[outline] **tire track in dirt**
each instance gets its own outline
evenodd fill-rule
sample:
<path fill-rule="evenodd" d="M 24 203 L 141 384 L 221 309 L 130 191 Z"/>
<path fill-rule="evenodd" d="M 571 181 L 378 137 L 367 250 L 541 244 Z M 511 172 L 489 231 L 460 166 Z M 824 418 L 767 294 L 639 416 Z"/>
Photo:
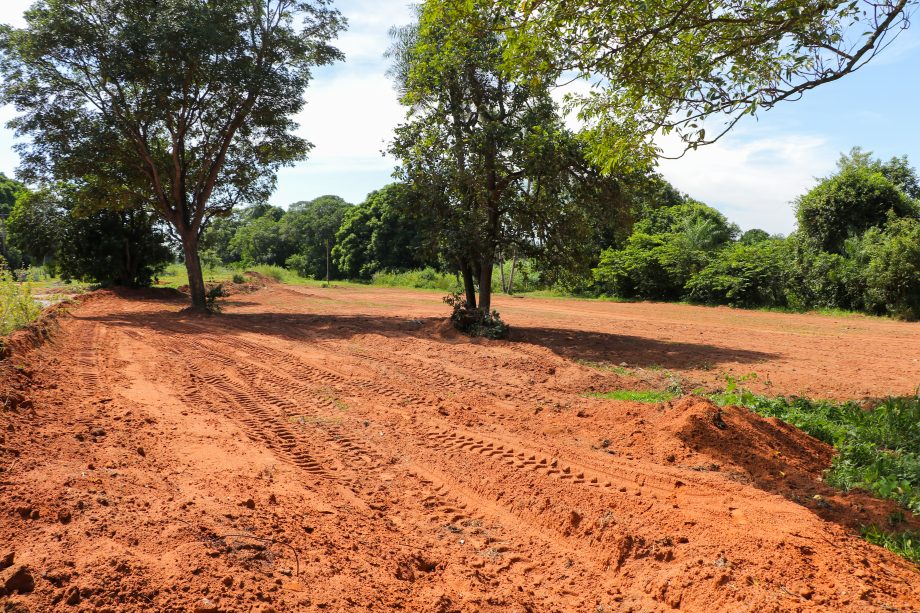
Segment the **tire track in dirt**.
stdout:
<path fill-rule="evenodd" d="M 371 327 L 355 342 L 363 324 L 324 336 L 276 329 L 274 317 L 169 319 L 154 305 L 149 325 L 112 327 L 91 321 L 74 322 L 69 346 L 80 347 L 74 369 L 81 374 L 103 371 L 94 388 L 104 394 L 115 367 L 89 349 L 97 346 L 107 360 L 107 346 L 121 340 L 124 357 L 136 343 L 155 348 L 144 353 L 150 378 L 185 404 L 204 408 L 207 413 L 235 423 L 254 447 L 268 451 L 297 476 L 285 487 L 308 489 L 319 506 L 334 507 L 346 526 L 374 536 L 358 557 L 369 557 L 368 568 L 392 565 L 404 608 L 431 611 L 439 590 L 482 595 L 465 609 L 591 610 L 603 602 L 607 608 L 658 610 L 666 607 L 768 610 L 804 605 L 807 597 L 783 593 L 785 573 L 807 582 L 832 576 L 839 584 L 819 584 L 814 590 L 827 602 L 845 602 L 836 593 L 855 593 L 860 581 L 834 569 L 854 567 L 861 556 L 875 564 L 888 558 L 833 526 L 824 525 L 807 510 L 745 483 L 656 461 L 645 446 L 631 447 L 626 456 L 588 451 L 581 433 L 594 427 L 571 411 L 543 413 L 537 421 L 525 404 L 550 405 L 574 400 L 544 375 L 560 363 L 545 350 L 502 343 L 447 343 L 411 335 L 407 339 L 375 334 Z M 602 414 L 611 433 L 630 437 L 636 421 L 674 418 L 667 412 L 631 408 Z M 349 534 L 345 531 L 314 562 L 348 559 Z M 908 603 L 915 590 L 906 583 L 892 591 L 866 597 L 866 603 L 891 604 L 901 595 Z M 145 313 L 113 301 L 111 309 L 122 309 L 143 325 Z M 439 411 L 444 394 L 469 407 Z M 892 586 L 899 570 L 880 575 L 878 586 Z M 772 559 L 784 559 L 782 573 L 771 568 Z M 256 294 L 248 309 L 265 308 Z M 805 537 L 817 533 L 832 546 Z"/>
<path fill-rule="evenodd" d="M 222 409 L 211 401 L 212 409 L 232 417 L 239 412 L 249 416 L 241 418 L 249 437 L 312 472 L 321 463 L 315 451 L 309 460 L 291 450 L 333 444 L 341 452 L 334 455 L 343 463 L 342 471 L 382 473 L 388 467 L 384 459 L 387 454 L 416 456 L 426 445 L 403 439 L 387 452 L 369 449 L 341 432 L 342 426 L 322 427 L 323 420 L 334 419 L 338 411 L 333 403 L 316 400 L 315 390 L 297 382 L 296 376 L 317 384 L 332 384 L 338 392 L 356 396 L 362 393 L 384 391 L 384 396 L 395 397 L 394 408 L 384 409 L 396 418 L 404 418 L 407 401 L 419 402 L 414 395 L 404 397 L 400 390 L 364 379 L 351 379 L 303 363 L 291 354 L 272 352 L 273 364 L 283 364 L 284 368 L 265 369 L 266 348 L 232 338 L 223 341 L 220 337 L 196 337 L 196 342 L 181 341 L 182 351 L 195 354 L 192 364 L 213 362 L 221 365 L 224 373 L 232 367 L 234 376 L 198 375 L 193 380 L 197 389 L 188 400 L 201 403 L 207 396 L 216 396 L 229 406 Z M 434 468 L 410 459 L 407 474 L 413 478 L 400 498 L 399 506 L 405 509 L 415 508 L 419 518 L 409 532 L 430 539 L 442 538 L 449 526 L 463 530 L 487 524 L 499 543 L 510 543 L 485 548 L 484 562 L 477 572 L 504 575 L 520 565 L 520 581 L 527 583 L 526 576 L 538 568 L 548 571 L 563 561 L 582 558 L 578 545 L 562 547 L 545 538 L 537 527 L 521 523 L 523 517 L 493 500 L 488 500 L 448 478 L 440 477 Z M 291 429 L 277 424 L 295 414 L 303 415 L 310 408 L 311 425 L 325 434 L 324 440 L 306 440 Z M 547 553 L 535 560 L 520 552 L 525 548 L 512 543 L 531 543 L 535 539 L 542 541 L 539 549 Z M 354 485 L 355 476 L 343 480 L 340 472 L 322 470 L 322 477 L 341 480 L 344 485 Z M 228 358 L 230 347 L 245 347 L 252 355 L 248 358 Z M 469 508 L 486 510 L 485 514 L 467 512 Z M 558 576 L 569 576 L 558 567 Z M 369 500 L 368 507 L 380 506 Z"/>

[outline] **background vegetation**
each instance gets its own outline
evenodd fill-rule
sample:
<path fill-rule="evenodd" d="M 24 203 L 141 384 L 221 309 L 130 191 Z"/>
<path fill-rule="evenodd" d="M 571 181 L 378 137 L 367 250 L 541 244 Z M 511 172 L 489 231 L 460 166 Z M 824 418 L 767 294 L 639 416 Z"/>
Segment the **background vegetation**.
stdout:
<path fill-rule="evenodd" d="M 789 236 L 772 236 L 760 229 L 743 231 L 715 209 L 679 192 L 654 173 L 632 173 L 610 182 L 608 212 L 582 240 L 580 263 L 569 259 L 565 275 L 560 272 L 558 252 L 513 245 L 497 250 L 489 281 L 492 292 L 539 292 L 632 300 L 663 300 L 751 308 L 850 311 L 912 319 L 920 319 L 920 179 L 905 157 L 882 161 L 857 148 L 839 158 L 838 170 L 794 201 L 799 228 Z M 444 231 L 425 222 L 425 194 L 408 183 L 394 183 L 369 194 L 365 201 L 354 206 L 333 194 L 295 203 L 286 209 L 265 204 L 247 206 L 212 221 L 203 236 L 201 258 L 204 270 L 227 269 L 242 270 L 262 266 L 284 269 L 287 278 L 334 280 L 449 291 L 463 289 L 463 278 L 440 245 Z M 118 211 L 83 209 L 65 189 L 29 190 L 22 184 L 0 176 L 0 206 L 8 213 L 0 226 L 0 252 L 12 271 L 34 265 L 62 278 L 104 284 L 143 285 L 152 283 L 170 263 L 182 263 L 182 250 L 163 224 L 137 208 Z"/>

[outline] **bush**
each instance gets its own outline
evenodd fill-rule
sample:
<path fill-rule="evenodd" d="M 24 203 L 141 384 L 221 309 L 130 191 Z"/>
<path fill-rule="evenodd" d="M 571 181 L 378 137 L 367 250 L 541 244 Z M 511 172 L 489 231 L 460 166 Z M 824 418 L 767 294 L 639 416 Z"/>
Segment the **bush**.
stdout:
<path fill-rule="evenodd" d="M 786 284 L 786 303 L 792 308 L 800 310 L 819 308 L 862 310 L 865 281 L 858 260 L 859 243 L 857 239 L 850 240 L 849 257 L 834 253 L 828 253 L 815 250 L 794 236 L 787 239 L 789 254 L 787 259 Z"/>
<path fill-rule="evenodd" d="M 784 241 L 772 239 L 750 244 L 737 243 L 719 252 L 711 263 L 689 280 L 686 289 L 691 300 L 712 304 L 725 304 L 740 307 L 785 306 L 785 261 L 786 253 Z"/>
<path fill-rule="evenodd" d="M 606 249 L 601 255 L 598 265 L 593 271 L 596 287 L 600 292 L 626 298 L 637 298 L 667 300 L 677 300 L 683 298 L 685 285 L 694 273 L 704 267 L 709 256 L 704 252 L 694 250 L 682 234 L 666 234 L 652 235 L 641 233 L 635 233 L 629 237 L 623 250 Z"/>
<path fill-rule="evenodd" d="M 31 286 L 28 282 L 24 283 L 17 282 L 13 274 L 6 266 L 5 262 L 0 261 L 0 334 L 5 335 L 35 320 L 39 315 L 41 310 L 38 304 L 31 295 Z"/>
<path fill-rule="evenodd" d="M 223 310 L 221 306 L 217 301 L 218 299 L 226 296 L 227 295 L 222 284 L 218 284 L 207 291 L 205 298 L 205 308 L 208 313 L 215 314 L 219 313 Z"/>
<path fill-rule="evenodd" d="M 510 327 L 501 319 L 498 312 L 494 310 L 488 312 L 481 309 L 470 309 L 466 307 L 465 297 L 460 292 L 455 292 L 444 297 L 444 302 L 452 307 L 451 321 L 456 329 L 473 337 L 484 337 L 494 339 L 505 339 L 510 331 Z"/>
<path fill-rule="evenodd" d="M 920 221 L 913 219 L 895 219 L 888 224 L 884 232 L 877 230 L 867 233 L 864 239 L 864 248 L 868 263 L 865 272 L 865 300 L 867 309 L 879 313 L 886 313 L 896 316 L 914 320 L 920 318 Z"/>

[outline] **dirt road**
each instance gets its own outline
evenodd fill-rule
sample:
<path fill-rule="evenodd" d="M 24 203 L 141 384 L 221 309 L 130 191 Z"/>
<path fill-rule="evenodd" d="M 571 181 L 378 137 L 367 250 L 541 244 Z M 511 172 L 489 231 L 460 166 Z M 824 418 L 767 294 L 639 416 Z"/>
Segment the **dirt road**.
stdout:
<path fill-rule="evenodd" d="M 224 315 L 208 318 L 180 314 L 184 302 L 170 295 L 97 293 L 62 317 L 50 341 L 31 351 L 18 350 L 3 366 L 7 405 L 2 417 L 0 556 L 7 605 L 27 610 L 177 610 L 638 611 L 915 610 L 920 608 L 920 577 L 915 566 L 857 537 L 859 524 L 886 522 L 894 508 L 859 494 L 841 495 L 820 482 L 832 450 L 787 426 L 693 398 L 657 405 L 587 399 L 582 392 L 638 386 L 667 370 L 705 386 L 717 386 L 726 373 L 758 372 L 758 385 L 777 392 L 839 397 L 912 391 L 919 382 L 917 327 L 884 320 L 767 314 L 692 307 L 505 298 L 497 305 L 515 328 L 511 341 L 473 341 L 456 335 L 438 317 L 445 312 L 437 294 L 387 289 L 308 289 L 276 286 L 231 298 Z M 577 361 L 627 363 L 628 373 L 591 368 Z"/>

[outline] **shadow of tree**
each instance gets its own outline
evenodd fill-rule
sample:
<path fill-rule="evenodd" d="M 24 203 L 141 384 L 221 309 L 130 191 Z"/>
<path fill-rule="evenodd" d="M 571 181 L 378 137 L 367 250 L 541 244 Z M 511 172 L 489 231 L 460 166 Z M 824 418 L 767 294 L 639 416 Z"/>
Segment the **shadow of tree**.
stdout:
<path fill-rule="evenodd" d="M 650 367 L 659 367 L 671 369 L 697 369 L 707 365 L 727 363 L 758 363 L 777 358 L 777 354 L 698 343 L 672 342 L 643 337 L 600 332 L 536 327 L 512 327 L 511 340 L 543 346 L 561 356 L 569 359 L 618 364 L 624 362 L 631 366 Z"/>
<path fill-rule="evenodd" d="M 297 341 L 344 339 L 359 335 L 410 336 L 446 343 L 469 342 L 465 337 L 443 333 L 443 317 L 414 318 L 393 316 L 356 314 L 312 314 L 277 312 L 250 313 L 228 312 L 215 316 L 201 315 L 188 312 L 121 312 L 89 318 L 108 325 L 145 328 L 176 334 L 194 335 L 202 332 L 204 321 L 208 332 L 225 334 L 256 333 Z M 514 327 L 509 341 L 475 341 L 494 342 L 527 343 L 545 347 L 563 358 L 593 361 L 622 362 L 635 366 L 675 369 L 699 368 L 702 364 L 741 363 L 757 363 L 775 358 L 775 354 L 716 346 L 703 343 L 678 343 L 634 336 L 550 328 Z M 246 305 L 245 300 L 235 300 L 236 305 Z"/>

